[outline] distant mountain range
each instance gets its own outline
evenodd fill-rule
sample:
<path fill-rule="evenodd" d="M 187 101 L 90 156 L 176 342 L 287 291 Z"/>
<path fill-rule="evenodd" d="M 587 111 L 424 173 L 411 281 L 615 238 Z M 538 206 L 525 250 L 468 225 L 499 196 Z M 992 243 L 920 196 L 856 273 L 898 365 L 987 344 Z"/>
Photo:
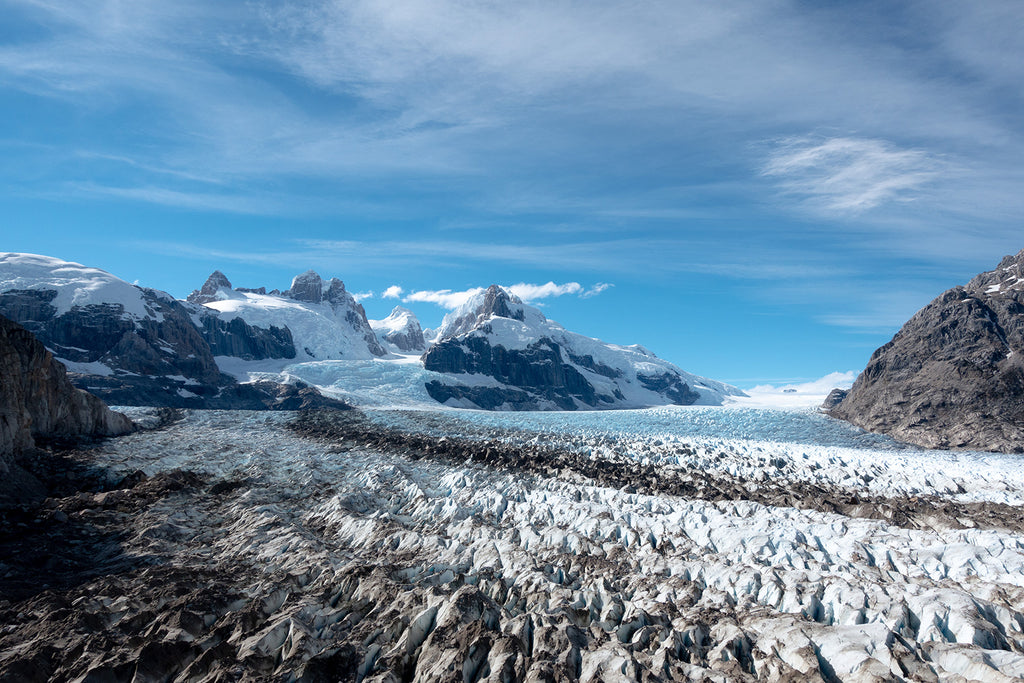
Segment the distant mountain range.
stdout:
<path fill-rule="evenodd" d="M 410 354 L 423 354 L 418 362 L 432 374 L 425 387 L 430 397 L 448 406 L 508 410 L 537 409 L 562 410 L 721 403 L 726 396 L 743 394 L 734 387 L 686 373 L 639 346 L 616 346 L 567 331 L 501 287 L 492 286 L 446 317 L 438 331 L 425 333 L 412 311 L 398 307 L 385 320 L 371 321 L 339 278 L 324 280 L 312 270 L 295 277 L 288 291 L 237 288 L 218 270 L 183 302 L 162 291 L 133 285 L 103 271 L 42 255 L 0 253 L 0 314 L 24 325 L 67 367 L 74 382 L 112 404 L 220 408 L 272 408 L 314 404 L 307 386 L 292 379 L 278 386 L 264 382 L 242 382 L 224 370 L 246 361 L 276 361 L 280 364 L 331 361 L 410 362 Z"/>

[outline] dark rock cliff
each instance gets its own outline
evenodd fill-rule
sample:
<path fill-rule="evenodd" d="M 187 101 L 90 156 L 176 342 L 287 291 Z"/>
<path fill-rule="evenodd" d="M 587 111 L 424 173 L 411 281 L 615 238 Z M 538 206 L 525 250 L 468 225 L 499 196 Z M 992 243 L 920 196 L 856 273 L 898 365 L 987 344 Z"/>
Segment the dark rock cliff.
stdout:
<path fill-rule="evenodd" d="M 280 327 L 272 326 L 265 329 L 249 325 L 241 318 L 236 318 L 226 321 L 211 315 L 204 315 L 200 318 L 202 322 L 202 335 L 209 345 L 213 356 L 230 356 L 248 360 L 258 360 L 276 358 L 292 359 L 297 356 L 291 331 L 285 326 Z"/>
<path fill-rule="evenodd" d="M 52 354 L 22 326 L 0 315 L 0 453 L 0 490 L 15 470 L 14 457 L 33 447 L 37 438 L 49 438 L 112 436 L 133 431 L 133 424 L 126 416 L 109 410 L 100 399 L 74 387 L 67 378 L 64 367 L 53 359 Z"/>
<path fill-rule="evenodd" d="M 431 397 L 442 403 L 453 397 L 469 399 L 484 409 L 493 409 L 507 402 L 512 408 L 533 409 L 538 401 L 548 401 L 564 411 L 578 408 L 575 399 L 589 406 L 596 406 L 602 402 L 609 403 L 614 399 L 597 395 L 592 385 L 572 366 L 563 362 L 559 345 L 548 339 L 541 339 L 522 350 L 507 349 L 500 345 L 492 345 L 485 337 L 470 336 L 437 343 L 423 357 L 424 369 L 447 373 L 469 373 L 489 376 L 500 382 L 526 391 L 510 390 L 491 387 L 474 387 L 467 393 L 466 388 L 449 386 L 436 382 L 427 383 L 427 390 Z"/>
<path fill-rule="evenodd" d="M 946 291 L 913 316 L 889 343 L 877 349 L 849 392 L 827 412 L 855 425 L 929 448 L 962 448 L 1008 452 L 1024 452 L 1024 250 L 1014 256 L 1006 256 L 996 269 L 977 276 L 966 285 Z"/>

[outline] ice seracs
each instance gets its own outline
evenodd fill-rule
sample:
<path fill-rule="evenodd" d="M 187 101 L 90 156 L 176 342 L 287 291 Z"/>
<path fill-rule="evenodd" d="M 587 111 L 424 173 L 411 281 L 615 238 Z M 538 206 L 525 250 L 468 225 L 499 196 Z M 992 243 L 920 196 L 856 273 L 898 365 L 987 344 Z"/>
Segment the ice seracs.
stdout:
<path fill-rule="evenodd" d="M 434 399 L 449 406 L 505 410 L 565 410 L 632 407 L 668 404 L 720 404 L 726 395 L 743 395 L 737 388 L 686 373 L 639 346 L 618 346 L 570 332 L 500 286 L 493 285 L 470 298 L 464 305 L 446 316 L 430 349 L 422 356 L 425 370 L 447 374 L 448 378 L 429 382 L 426 389 Z"/>

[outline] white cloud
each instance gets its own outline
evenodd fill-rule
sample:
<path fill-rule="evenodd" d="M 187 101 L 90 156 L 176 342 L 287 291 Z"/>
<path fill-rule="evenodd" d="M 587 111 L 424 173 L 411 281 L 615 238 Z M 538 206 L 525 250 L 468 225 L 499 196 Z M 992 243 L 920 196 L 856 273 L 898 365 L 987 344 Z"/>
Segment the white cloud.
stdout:
<path fill-rule="evenodd" d="M 545 284 L 537 285 L 538 284 L 518 283 L 505 288 L 526 302 L 532 302 L 539 299 L 562 296 L 568 294 L 578 294 L 583 291 L 583 287 L 577 282 L 571 282 L 560 285 L 550 281 Z"/>
<path fill-rule="evenodd" d="M 597 283 L 589 289 L 585 291 L 581 294 L 581 297 L 588 298 L 595 296 L 614 286 L 613 284 L 607 283 Z"/>
<path fill-rule="evenodd" d="M 380 298 L 387 299 L 400 299 L 404 290 L 401 286 L 393 285 L 383 291 Z"/>
<path fill-rule="evenodd" d="M 844 213 L 859 213 L 888 202 L 912 200 L 921 189 L 939 176 L 945 164 L 924 150 L 902 149 L 882 140 L 839 137 L 824 139 L 803 137 L 786 140 L 774 151 L 763 171 L 764 175 L 776 178 L 786 192 L 803 197 L 815 204 L 832 211 Z"/>
<path fill-rule="evenodd" d="M 833 388 L 849 389 L 859 373 L 855 371 L 848 371 L 842 372 L 836 371 L 815 380 L 799 383 L 789 383 L 777 385 L 770 384 L 758 385 L 746 391 L 752 396 L 759 394 L 774 394 L 819 395 L 827 395 Z"/>
<path fill-rule="evenodd" d="M 423 290 L 412 292 L 402 299 L 405 302 L 423 302 L 434 303 L 448 310 L 453 310 L 457 308 L 467 301 L 473 296 L 481 292 L 485 291 L 482 287 L 461 291 L 453 291 L 449 289 L 439 290 Z"/>
<path fill-rule="evenodd" d="M 358 302 L 360 303 L 365 300 L 374 298 L 374 291 L 367 291 L 365 292 L 355 292 L 351 293 L 352 297 Z"/>

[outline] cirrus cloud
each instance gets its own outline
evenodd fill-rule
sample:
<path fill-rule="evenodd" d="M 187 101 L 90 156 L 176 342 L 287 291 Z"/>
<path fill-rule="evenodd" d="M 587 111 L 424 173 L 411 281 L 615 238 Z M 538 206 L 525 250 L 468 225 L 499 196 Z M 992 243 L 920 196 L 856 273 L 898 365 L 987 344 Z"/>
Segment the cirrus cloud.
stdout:
<path fill-rule="evenodd" d="M 922 150 L 900 148 L 883 140 L 846 137 L 821 138 L 801 137 L 784 140 L 772 154 L 763 171 L 763 175 L 776 178 L 784 192 L 802 197 L 828 210 L 843 213 L 859 213 L 893 201 L 910 201 L 926 185 L 937 178 L 944 167 L 943 162 L 934 155 Z"/>

